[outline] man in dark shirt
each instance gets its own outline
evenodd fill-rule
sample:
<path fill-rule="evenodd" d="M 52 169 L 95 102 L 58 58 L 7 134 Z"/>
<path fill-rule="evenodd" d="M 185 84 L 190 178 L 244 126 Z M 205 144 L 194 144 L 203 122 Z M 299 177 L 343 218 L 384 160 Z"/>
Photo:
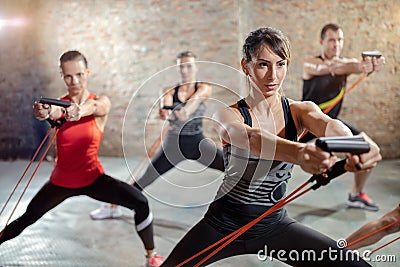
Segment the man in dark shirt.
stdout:
<path fill-rule="evenodd" d="M 379 70 L 385 61 L 384 57 L 372 57 L 370 56 L 364 57 L 362 61 L 352 58 L 345 58 L 340 56 L 343 45 L 343 31 L 337 24 L 327 24 L 322 28 L 320 41 L 321 47 L 321 55 L 311 58 L 305 60 L 303 66 L 303 101 L 312 101 L 318 105 L 323 111 L 329 108 L 333 103 L 337 102 L 335 105 L 327 114 L 331 117 L 336 119 L 338 117 L 346 88 L 347 77 L 351 74 L 367 74 Z M 358 172 L 354 174 L 354 183 L 347 203 L 349 207 L 360 208 L 377 212 L 378 208 L 363 190 L 370 172 Z M 299 140 L 302 142 L 307 142 L 316 137 L 312 133 L 308 133 Z M 344 122 L 351 130 L 355 136 L 361 132 L 351 125 Z"/>

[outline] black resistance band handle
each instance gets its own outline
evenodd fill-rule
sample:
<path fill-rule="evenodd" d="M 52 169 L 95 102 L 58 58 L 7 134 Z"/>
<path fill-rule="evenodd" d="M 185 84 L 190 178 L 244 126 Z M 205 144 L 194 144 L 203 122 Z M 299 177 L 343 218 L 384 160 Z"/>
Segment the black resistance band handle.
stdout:
<path fill-rule="evenodd" d="M 179 110 L 183 105 L 181 104 L 177 104 L 179 105 L 164 106 L 163 105 L 162 109 L 171 110 Z"/>
<path fill-rule="evenodd" d="M 315 143 L 318 147 L 327 152 L 338 152 L 349 153 L 357 155 L 369 152 L 370 148 L 369 144 L 360 136 L 354 136 L 352 137 L 328 137 L 318 138 Z"/>
<path fill-rule="evenodd" d="M 65 108 L 69 107 L 71 104 L 71 102 L 67 101 L 60 100 L 51 98 L 47 98 L 43 97 L 39 100 L 39 103 L 53 105 L 59 106 Z"/>
<path fill-rule="evenodd" d="M 166 106 L 162 106 L 162 109 L 171 110 L 172 110 L 172 113 L 170 119 L 167 120 L 172 121 L 176 120 L 175 114 L 174 111 L 179 110 L 183 107 L 184 104 L 174 104 L 176 105 Z"/>
<path fill-rule="evenodd" d="M 162 109 L 171 110 L 175 109 L 174 108 L 174 106 L 163 106 Z"/>
<path fill-rule="evenodd" d="M 65 108 L 69 107 L 71 104 L 71 102 L 50 98 L 41 97 L 41 98 L 38 103 L 53 105 L 59 106 Z M 51 126 L 52 128 L 56 127 L 59 128 L 66 122 L 65 117 L 63 117 L 56 120 L 55 120 L 48 118 L 47 121 Z"/>
<path fill-rule="evenodd" d="M 346 158 L 335 163 L 335 165 L 329 170 L 328 170 L 324 173 L 318 174 L 314 174 L 308 181 L 311 183 L 315 181 L 317 182 L 311 187 L 314 190 L 318 189 L 319 187 L 327 185 L 331 180 L 347 172 L 344 168 L 344 167 L 346 163 Z"/>
<path fill-rule="evenodd" d="M 365 141 L 363 137 L 359 136 L 354 136 L 352 137 L 328 137 L 318 138 L 316 141 L 316 146 L 327 152 L 341 152 L 355 154 L 361 154 L 369 152 L 370 148 L 369 144 Z M 309 180 L 309 182 L 317 182 L 311 188 L 315 190 L 322 186 L 326 185 L 333 179 L 345 173 L 346 171 L 344 167 L 346 163 L 346 159 L 344 159 L 335 163 L 335 164 L 331 169 L 326 171 L 325 173 L 313 175 Z"/>
<path fill-rule="evenodd" d="M 60 128 L 66 121 L 65 117 L 55 120 L 49 118 L 45 120 L 47 120 L 47 121 L 51 126 L 51 128 L 58 127 L 56 128 Z"/>

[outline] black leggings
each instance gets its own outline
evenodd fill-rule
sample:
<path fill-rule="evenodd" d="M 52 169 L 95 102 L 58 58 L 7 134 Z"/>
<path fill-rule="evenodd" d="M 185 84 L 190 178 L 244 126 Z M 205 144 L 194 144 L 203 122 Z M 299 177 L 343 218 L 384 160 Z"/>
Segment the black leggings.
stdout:
<path fill-rule="evenodd" d="M 306 143 L 310 141 L 315 138 L 317 137 L 308 131 L 299 141 L 299 142 L 304 143 Z M 352 125 L 339 119 L 337 120 L 339 120 L 347 126 L 351 131 L 353 135 L 357 135 L 361 133 L 359 130 Z"/>
<path fill-rule="evenodd" d="M 159 177 L 177 165 L 178 163 L 187 159 L 196 160 L 205 166 L 222 171 L 224 171 L 223 153 L 218 149 L 200 133 L 196 135 L 186 135 L 168 134 L 161 148 L 152 159 L 151 163 L 146 170 L 146 172 L 135 182 L 134 186 L 140 189 L 144 188 L 151 184 Z"/>
<path fill-rule="evenodd" d="M 250 254 L 254 254 L 255 260 L 263 260 L 267 262 L 273 260 L 265 257 L 266 254 L 291 266 L 322 266 L 326 267 L 331 266 L 339 267 L 366 266 L 371 266 L 347 249 L 339 249 L 336 242 L 332 239 L 316 231 L 301 224 L 286 216 L 282 221 L 277 224 L 274 233 L 270 234 L 259 234 L 257 237 L 249 239 L 242 239 L 238 238 L 209 259 L 202 267 L 222 259 L 237 255 Z M 225 237 L 226 235 L 210 224 L 207 218 L 204 218 L 192 228 L 175 247 L 162 266 L 167 267 L 175 266 L 211 245 Z M 193 266 L 218 247 L 220 244 L 198 257 L 183 266 Z M 297 254 L 301 256 L 296 257 Z"/>
<path fill-rule="evenodd" d="M 134 218 L 137 232 L 142 240 L 146 249 L 153 249 L 154 247 L 152 224 L 152 217 L 146 197 L 137 189 L 128 184 L 104 174 L 100 176 L 90 185 L 86 187 L 73 189 L 57 186 L 49 182 L 47 182 L 33 198 L 28 205 L 24 214 L 20 217 L 8 225 L 4 230 L 3 234 L 0 238 L 0 244 L 19 235 L 23 230 L 37 221 L 46 213 L 67 199 L 74 196 L 85 195 L 97 200 L 123 206 L 135 211 Z"/>

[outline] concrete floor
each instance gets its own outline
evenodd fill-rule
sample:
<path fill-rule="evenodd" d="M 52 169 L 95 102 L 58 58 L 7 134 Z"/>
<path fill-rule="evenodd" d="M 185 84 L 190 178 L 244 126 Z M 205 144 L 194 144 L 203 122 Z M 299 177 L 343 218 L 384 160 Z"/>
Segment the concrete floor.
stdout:
<path fill-rule="evenodd" d="M 0 245 L 0 267 L 19 266 L 55 266 L 59 267 L 82 266 L 88 267 L 103 266 L 107 267 L 144 266 L 144 249 L 134 229 L 131 210 L 123 209 L 123 217 L 114 220 L 92 221 L 88 214 L 99 206 L 99 202 L 83 196 L 69 199 L 50 212 L 16 238 Z M 293 218 L 330 236 L 336 240 L 347 236 L 361 225 L 379 217 L 400 203 L 400 160 L 382 161 L 373 172 L 366 188 L 368 193 L 380 205 L 380 211 L 374 212 L 346 208 L 345 202 L 353 180 L 351 173 L 344 175 L 327 186 L 316 191 L 312 191 L 287 206 L 288 212 Z M 157 250 L 162 255 L 167 255 L 179 240 L 203 215 L 217 188 L 222 176 L 219 171 L 204 169 L 197 162 L 185 162 L 177 166 L 180 170 L 174 169 L 150 186 L 146 190 L 154 216 Z M 27 165 L 27 161 L 0 161 L 0 209 Z M 21 215 L 29 201 L 48 177 L 51 171 L 53 163 L 43 162 L 24 196 L 13 217 Z M 211 266 L 287 266 L 277 261 L 260 262 L 255 254 L 231 258 L 214 264 Z M 129 173 L 123 158 L 100 158 L 107 173 L 123 180 Z M 396 242 L 374 254 L 388 257 L 393 256 L 397 262 L 371 262 L 371 266 L 399 266 L 400 258 L 399 250 L 400 242 Z M 18 189 L 14 197 L 0 218 L 0 228 L 3 228 L 24 186 L 24 182 Z M 290 192 L 310 176 L 296 167 L 289 191 Z M 387 237 L 377 244 L 364 249 L 372 249 L 400 235 L 398 233 Z"/>

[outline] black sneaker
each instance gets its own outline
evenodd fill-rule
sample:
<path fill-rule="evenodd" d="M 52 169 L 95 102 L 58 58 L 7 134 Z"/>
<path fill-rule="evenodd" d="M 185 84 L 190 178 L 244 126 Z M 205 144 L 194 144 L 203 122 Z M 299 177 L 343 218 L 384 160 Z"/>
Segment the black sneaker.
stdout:
<path fill-rule="evenodd" d="M 364 209 L 370 211 L 378 211 L 379 209 L 379 207 L 373 203 L 372 199 L 366 194 L 367 193 L 362 192 L 355 195 L 349 194 L 349 198 L 347 204 L 349 207 L 356 208 Z"/>

